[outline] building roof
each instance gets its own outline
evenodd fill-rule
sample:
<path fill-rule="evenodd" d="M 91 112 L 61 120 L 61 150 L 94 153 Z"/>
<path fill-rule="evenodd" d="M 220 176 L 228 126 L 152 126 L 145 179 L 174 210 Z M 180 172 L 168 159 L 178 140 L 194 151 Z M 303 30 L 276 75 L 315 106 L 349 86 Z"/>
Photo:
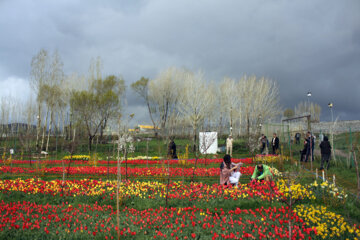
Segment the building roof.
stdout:
<path fill-rule="evenodd" d="M 149 125 L 139 125 L 137 126 L 141 129 L 149 129 L 150 130 L 154 129 L 154 127 Z M 156 129 L 159 129 L 157 126 Z"/>

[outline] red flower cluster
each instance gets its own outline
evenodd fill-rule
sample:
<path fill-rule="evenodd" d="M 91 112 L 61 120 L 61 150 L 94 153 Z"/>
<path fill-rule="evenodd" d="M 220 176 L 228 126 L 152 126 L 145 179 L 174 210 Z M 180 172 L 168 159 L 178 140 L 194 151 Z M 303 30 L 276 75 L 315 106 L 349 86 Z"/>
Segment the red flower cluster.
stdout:
<path fill-rule="evenodd" d="M 174 165 L 179 164 L 179 160 L 172 159 L 168 160 L 150 160 L 138 159 L 136 160 L 127 160 L 127 164 L 136 165 L 143 165 L 150 164 L 148 165 L 161 164 L 167 164 Z M 70 162 L 70 160 L 41 160 L 41 162 L 46 164 L 49 165 L 59 165 L 63 163 L 64 162 L 67 166 Z M 198 159 L 196 164 L 201 164 L 220 163 L 224 160 L 222 159 Z M 252 158 L 238 159 L 234 159 L 233 157 L 232 162 L 237 163 L 241 162 L 245 164 L 251 164 L 253 163 Z M 117 161 L 112 161 L 100 160 L 99 159 L 98 164 L 103 165 L 110 164 L 112 165 L 117 164 Z M 88 164 L 88 161 L 84 160 L 74 160 L 70 163 L 77 165 Z M 14 164 L 28 164 L 30 160 L 12 160 L 13 165 Z M 195 164 L 195 159 L 188 159 L 187 162 L 191 164 Z M 0 163 L 3 163 L 3 160 L 0 160 Z M 37 161 L 33 160 L 32 162 L 34 163 Z"/>
<path fill-rule="evenodd" d="M 11 237 L 13 233 L 28 234 L 45 234 L 52 238 L 89 238 L 95 236 L 100 238 L 111 239 L 116 235 L 118 229 L 123 238 L 131 238 L 136 235 L 141 238 L 168 238 L 181 239 L 201 237 L 205 239 L 215 239 L 219 238 L 238 239 L 248 238 L 257 239 L 289 238 L 288 220 L 292 220 L 292 239 L 309 239 L 315 234 L 313 228 L 307 228 L 305 222 L 286 207 L 278 208 L 274 207 L 251 210 L 243 210 L 238 208 L 233 211 L 225 212 L 221 209 L 215 209 L 214 213 L 208 209 L 203 210 L 196 207 L 176 208 L 163 208 L 140 210 L 125 207 L 120 213 L 120 230 L 116 226 L 116 212 L 111 206 L 87 205 L 80 205 L 72 206 L 67 204 L 57 205 L 40 205 L 29 202 L 21 202 L 5 203 L 1 201 L 0 206 L 0 237 Z"/>
<path fill-rule="evenodd" d="M 183 168 L 177 167 L 173 168 L 169 168 L 169 173 L 168 168 L 164 167 L 164 168 L 151 167 L 147 168 L 136 168 L 128 168 L 127 171 L 128 176 L 164 176 L 170 174 L 170 176 L 193 176 L 193 168 Z M 77 167 L 66 167 L 65 170 L 68 174 L 76 174 L 99 175 L 106 175 L 109 169 L 109 174 L 117 174 L 117 167 L 112 167 L 100 166 L 96 167 L 90 166 L 79 166 Z M 35 173 L 36 169 L 29 168 L 15 167 L 4 166 L 0 168 L 0 172 L 7 173 Z M 220 172 L 219 168 L 195 168 L 195 176 L 219 176 Z M 63 167 L 53 167 L 51 168 L 44 168 L 40 169 L 45 173 L 56 174 L 63 174 Z M 248 166 L 246 167 L 240 167 L 240 172 L 245 175 L 251 175 L 254 170 L 254 166 Z M 121 174 L 125 174 L 126 171 L 124 167 L 121 167 Z"/>

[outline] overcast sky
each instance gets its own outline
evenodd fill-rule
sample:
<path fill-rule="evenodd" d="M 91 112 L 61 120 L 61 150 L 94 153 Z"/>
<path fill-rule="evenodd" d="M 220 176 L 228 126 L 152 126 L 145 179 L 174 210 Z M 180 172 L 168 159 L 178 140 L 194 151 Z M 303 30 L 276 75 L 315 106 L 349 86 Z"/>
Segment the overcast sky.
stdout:
<path fill-rule="evenodd" d="M 128 86 L 142 76 L 153 78 L 161 71 L 171 66 L 184 67 L 193 70 L 203 70 L 209 80 L 219 81 L 225 76 L 239 78 L 244 74 L 253 74 L 270 78 L 278 82 L 280 89 L 280 100 L 283 108 L 294 107 L 298 102 L 307 100 L 306 93 L 312 91 L 312 100 L 322 106 L 322 120 L 330 120 L 328 102 L 334 102 L 334 114 L 341 120 L 349 120 L 360 119 L 360 0 L 292 0 L 253 0 L 243 1 L 195 0 L 110 1 L 70 0 L 55 1 L 43 0 L 0 0 L 0 96 L 9 96 L 26 99 L 31 93 L 28 83 L 31 59 L 42 48 L 51 52 L 57 49 L 62 58 L 66 75 L 75 72 L 86 75 L 91 58 L 99 56 L 103 59 L 103 73 L 123 76 Z M 127 111 L 136 113 L 138 122 L 147 121 L 147 112 L 129 88 Z"/>

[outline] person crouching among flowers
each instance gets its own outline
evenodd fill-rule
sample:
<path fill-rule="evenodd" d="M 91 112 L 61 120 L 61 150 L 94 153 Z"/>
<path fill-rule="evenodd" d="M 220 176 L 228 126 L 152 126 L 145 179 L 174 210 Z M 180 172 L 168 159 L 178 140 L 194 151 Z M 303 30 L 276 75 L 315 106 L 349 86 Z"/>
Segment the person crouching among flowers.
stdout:
<path fill-rule="evenodd" d="M 223 159 L 224 159 L 220 166 L 220 184 L 223 185 L 229 185 L 231 184 L 237 186 L 241 175 L 240 171 L 240 167 L 242 164 L 242 162 L 241 162 L 237 164 L 231 162 L 231 158 L 230 155 L 226 154 Z"/>
<path fill-rule="evenodd" d="M 253 174 L 251 178 L 253 180 L 258 180 L 263 181 L 263 180 L 267 181 L 271 181 L 273 176 L 270 170 L 270 167 L 264 164 L 258 164 L 255 168 Z"/>

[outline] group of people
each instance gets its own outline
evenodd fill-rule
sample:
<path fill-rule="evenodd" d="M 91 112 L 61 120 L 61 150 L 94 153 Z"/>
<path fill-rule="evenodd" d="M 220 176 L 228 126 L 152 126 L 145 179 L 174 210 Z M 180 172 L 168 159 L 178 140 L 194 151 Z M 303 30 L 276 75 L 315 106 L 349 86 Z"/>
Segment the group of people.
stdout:
<path fill-rule="evenodd" d="M 260 138 L 260 153 L 265 155 L 268 154 L 269 154 L 269 142 L 267 138 L 263 133 Z M 279 147 L 280 143 L 279 138 L 278 138 L 276 133 L 274 133 L 271 141 L 272 153 L 273 154 L 275 155 L 279 153 Z"/>
<path fill-rule="evenodd" d="M 301 156 L 299 160 L 303 162 L 314 161 L 314 152 L 316 137 L 312 135 L 310 131 L 308 131 L 305 138 L 303 150 L 300 151 Z M 331 150 L 331 146 L 327 136 L 323 136 L 322 133 L 319 137 L 321 142 L 319 146 L 320 147 L 321 155 L 321 163 L 320 170 L 323 170 L 324 168 L 328 169 L 330 165 Z"/>
<path fill-rule="evenodd" d="M 223 185 L 227 185 L 238 186 L 241 174 L 240 171 L 240 167 L 244 163 L 233 163 L 231 160 L 231 156 L 228 154 L 226 154 L 223 159 L 223 161 L 220 166 L 220 184 Z M 263 180 L 267 181 L 271 181 L 272 179 L 272 174 L 270 170 L 270 167 L 264 164 L 258 164 L 255 168 L 251 178 L 252 181 L 257 181 L 255 180 L 263 181 Z"/>

